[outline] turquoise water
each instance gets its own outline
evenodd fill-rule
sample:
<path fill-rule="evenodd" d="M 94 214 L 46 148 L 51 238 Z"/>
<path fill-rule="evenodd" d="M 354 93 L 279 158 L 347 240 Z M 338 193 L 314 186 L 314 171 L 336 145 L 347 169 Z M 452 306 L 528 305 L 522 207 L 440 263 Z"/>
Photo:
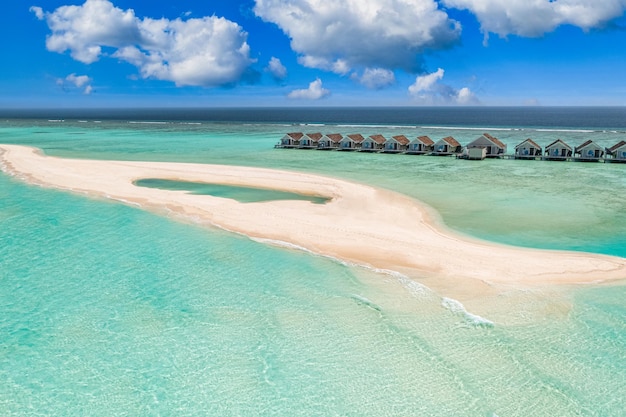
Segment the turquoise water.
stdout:
<path fill-rule="evenodd" d="M 400 276 L 379 274 L 294 250 L 265 245 L 237 235 L 178 222 L 123 205 L 26 185 L 5 175 L 0 179 L 0 415 L 289 416 L 618 416 L 625 415 L 626 369 L 626 290 L 620 285 L 503 292 L 492 309 L 481 310 L 482 320 L 452 301 Z M 504 161 L 469 162 L 445 158 L 272 149 L 279 137 L 293 126 L 223 123 L 204 124 L 52 123 L 43 121 L 0 124 L 0 142 L 35 145 L 54 155 L 108 159 L 166 160 L 247 165 L 322 173 L 393 189 L 422 199 L 438 210 L 447 225 L 463 232 L 498 241 L 531 246 L 584 250 L 626 256 L 626 165 Z M 327 126 L 324 130 L 412 134 L 406 128 Z M 433 138 L 451 134 L 464 143 L 476 136 L 476 131 L 424 129 Z M 597 141 L 617 142 L 618 133 L 568 133 L 572 143 L 590 135 Z M 521 142 L 529 132 L 491 131 L 507 143 Z M 550 132 L 538 132 L 532 137 L 542 145 L 552 138 Z"/>
<path fill-rule="evenodd" d="M 262 202 L 280 200 L 290 200 L 309 201 L 315 204 L 323 204 L 328 202 L 328 198 L 319 197 L 282 191 L 236 186 L 229 186 L 217 184 L 190 182 L 147 178 L 135 181 L 135 185 L 144 187 L 187 192 L 191 194 L 202 195 L 209 195 L 217 197 L 233 199 L 242 203 Z"/>

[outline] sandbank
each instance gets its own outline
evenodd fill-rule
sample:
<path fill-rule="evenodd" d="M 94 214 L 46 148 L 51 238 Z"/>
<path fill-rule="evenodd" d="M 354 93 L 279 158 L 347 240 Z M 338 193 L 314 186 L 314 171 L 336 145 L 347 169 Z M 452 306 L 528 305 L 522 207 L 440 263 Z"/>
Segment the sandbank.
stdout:
<path fill-rule="evenodd" d="M 429 207 L 405 195 L 371 186 L 313 174 L 249 167 L 202 164 L 68 159 L 46 156 L 36 148 L 13 145 L 0 145 L 0 163 L 4 171 L 30 183 L 115 200 L 158 213 L 178 216 L 196 222 L 212 225 L 257 239 L 287 243 L 318 254 L 373 268 L 395 271 L 420 279 L 429 287 L 452 291 L 470 288 L 477 289 L 495 286 L 529 287 L 542 285 L 594 283 L 626 278 L 626 259 L 590 253 L 530 249 L 491 243 L 454 232 L 443 225 Z M 241 203 L 231 199 L 135 186 L 132 182 L 147 178 L 154 178 L 273 189 L 331 198 L 327 204 L 314 204 L 307 201 L 285 200 L 254 203 Z"/>

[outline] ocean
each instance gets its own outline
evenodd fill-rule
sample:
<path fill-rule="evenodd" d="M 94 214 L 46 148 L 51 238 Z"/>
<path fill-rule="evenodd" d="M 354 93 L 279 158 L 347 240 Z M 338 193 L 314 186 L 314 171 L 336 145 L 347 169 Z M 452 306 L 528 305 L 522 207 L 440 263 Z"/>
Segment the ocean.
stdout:
<path fill-rule="evenodd" d="M 461 416 L 626 416 L 626 288 L 623 284 L 501 289 L 497 299 L 459 301 L 430 290 L 427 276 L 415 281 L 389 271 L 374 271 L 298 250 L 155 214 L 114 202 L 29 185 L 0 173 L 0 416 Z M 264 167 L 318 173 L 394 190 L 415 197 L 434 208 L 447 226 L 459 232 L 496 242 L 531 247 L 595 252 L 626 257 L 626 164 L 502 160 L 467 161 L 444 157 L 273 149 L 286 132 L 350 133 L 442 137 L 451 135 L 464 145 L 487 131 L 512 148 L 528 137 L 543 146 L 560 137 L 574 147 L 589 139 L 608 147 L 626 138 L 626 108 L 528 108 L 383 108 L 35 110 L 0 110 L 0 142 L 36 146 L 50 155 L 78 158 L 193 162 Z"/>

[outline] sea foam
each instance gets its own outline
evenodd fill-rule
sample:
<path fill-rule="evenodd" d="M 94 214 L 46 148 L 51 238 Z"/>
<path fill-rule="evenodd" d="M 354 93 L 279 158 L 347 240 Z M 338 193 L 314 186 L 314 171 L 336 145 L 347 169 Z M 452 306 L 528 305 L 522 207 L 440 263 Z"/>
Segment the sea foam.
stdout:
<path fill-rule="evenodd" d="M 495 323 L 478 315 L 473 314 L 467 311 L 462 303 L 457 300 L 451 298 L 443 297 L 441 305 L 453 313 L 457 315 L 462 316 L 467 323 L 475 326 L 488 327 L 493 327 Z"/>

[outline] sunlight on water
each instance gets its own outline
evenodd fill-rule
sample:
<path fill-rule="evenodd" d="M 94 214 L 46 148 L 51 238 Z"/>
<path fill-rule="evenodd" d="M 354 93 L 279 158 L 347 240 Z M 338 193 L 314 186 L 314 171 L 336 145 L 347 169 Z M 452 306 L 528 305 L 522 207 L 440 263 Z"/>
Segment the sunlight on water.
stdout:
<path fill-rule="evenodd" d="M 625 408 L 626 376 L 625 287 L 619 285 L 570 288 L 504 289 L 490 299 L 463 302 L 429 290 L 427 276 L 418 283 L 400 274 L 353 267 L 292 248 L 277 247 L 220 231 L 181 223 L 115 203 L 25 185 L 0 174 L 0 415 L 109 415 L 410 416 L 619 416 Z M 322 173 L 396 190 L 425 201 L 439 211 L 447 225 L 463 232 L 506 243 L 592 251 L 626 256 L 626 166 L 530 161 L 462 161 L 446 158 L 272 149 L 274 144 L 291 126 L 233 123 L 211 124 L 146 124 L 87 120 L 83 123 L 26 121 L 0 124 L 1 141 L 42 147 L 48 154 L 107 159 L 167 160 L 260 166 Z M 392 134 L 407 132 L 406 122 L 399 127 L 307 126 L 296 129 Z M 419 132 L 435 138 L 451 134 L 464 143 L 478 134 L 474 130 L 425 128 Z M 595 131 L 558 133 L 576 143 L 585 136 L 609 145 L 619 135 Z M 530 136 L 527 131 L 506 130 L 493 132 L 510 146 Z M 555 132 L 531 133 L 540 144 L 549 143 Z M 481 302 L 487 305 L 479 313 L 471 308 Z"/>

